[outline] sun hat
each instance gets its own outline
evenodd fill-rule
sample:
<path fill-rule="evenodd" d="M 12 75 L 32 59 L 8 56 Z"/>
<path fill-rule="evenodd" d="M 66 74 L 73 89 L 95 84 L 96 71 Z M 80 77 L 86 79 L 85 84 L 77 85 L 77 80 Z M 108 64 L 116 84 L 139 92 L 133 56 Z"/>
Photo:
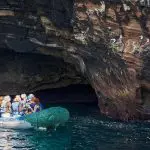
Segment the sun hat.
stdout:
<path fill-rule="evenodd" d="M 35 97 L 34 94 L 29 94 L 27 98 L 27 101 L 31 101 L 32 98 Z"/>
<path fill-rule="evenodd" d="M 8 95 L 3 97 L 5 98 L 2 100 L 7 101 L 9 101 L 7 102 L 11 101 L 11 97 Z"/>
<path fill-rule="evenodd" d="M 19 102 L 21 99 L 20 95 L 16 95 L 14 99 L 14 101 Z"/>
<path fill-rule="evenodd" d="M 28 97 L 27 96 L 24 92 L 24 94 L 21 94 L 21 98 L 23 99 Z"/>

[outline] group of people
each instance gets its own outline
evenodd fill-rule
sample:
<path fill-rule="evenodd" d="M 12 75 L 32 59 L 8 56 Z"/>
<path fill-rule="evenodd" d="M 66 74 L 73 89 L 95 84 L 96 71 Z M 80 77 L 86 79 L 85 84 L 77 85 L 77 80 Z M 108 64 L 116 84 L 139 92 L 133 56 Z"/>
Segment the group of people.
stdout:
<path fill-rule="evenodd" d="M 27 96 L 26 94 L 22 94 L 20 95 L 16 95 L 12 100 L 10 96 L 0 96 L 0 108 L 1 116 L 5 116 L 7 113 L 7 117 L 8 116 L 14 115 L 12 116 L 21 115 L 30 114 L 34 112 L 37 112 L 41 110 L 41 105 L 39 99 L 34 96 L 34 94 L 30 94 Z"/>

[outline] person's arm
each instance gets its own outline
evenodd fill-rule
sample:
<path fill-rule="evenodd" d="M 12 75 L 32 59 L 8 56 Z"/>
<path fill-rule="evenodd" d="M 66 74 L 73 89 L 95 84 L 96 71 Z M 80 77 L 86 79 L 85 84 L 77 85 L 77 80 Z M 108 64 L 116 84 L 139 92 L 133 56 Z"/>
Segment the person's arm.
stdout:
<path fill-rule="evenodd" d="M 33 112 L 36 112 L 39 107 L 40 110 L 39 105 L 35 105 Z"/>
<path fill-rule="evenodd" d="M 9 102 L 7 103 L 6 112 L 11 112 L 11 103 Z"/>
<path fill-rule="evenodd" d="M 29 109 L 32 111 L 30 112 L 34 112 L 34 108 L 33 110 L 32 108 L 29 103 L 28 108 Z"/>
<path fill-rule="evenodd" d="M 19 113 L 20 112 L 23 111 L 23 108 L 21 103 L 19 103 L 18 108 Z"/>

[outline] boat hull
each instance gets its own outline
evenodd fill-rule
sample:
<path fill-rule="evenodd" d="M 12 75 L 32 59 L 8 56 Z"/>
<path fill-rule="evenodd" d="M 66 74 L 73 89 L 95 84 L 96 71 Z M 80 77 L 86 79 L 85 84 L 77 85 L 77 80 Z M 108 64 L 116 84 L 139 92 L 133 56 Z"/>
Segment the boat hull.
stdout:
<path fill-rule="evenodd" d="M 0 118 L 0 128 L 11 129 L 27 129 L 36 128 L 36 129 L 41 127 L 46 128 L 50 127 L 51 128 L 55 128 L 55 129 L 59 126 L 64 125 L 69 119 L 70 115 L 67 109 L 60 107 L 53 107 L 46 109 L 39 112 L 38 112 L 23 116 L 23 117 L 16 116 L 12 117 L 8 117 L 8 115 L 2 115 L 6 117 L 4 117 Z"/>
<path fill-rule="evenodd" d="M 16 129 L 21 130 L 22 128 L 22 130 L 26 129 L 30 129 L 34 127 L 30 124 L 30 123 L 23 120 L 18 120 L 14 118 L 0 118 L 0 128 L 9 129 L 14 129 L 18 130 Z"/>

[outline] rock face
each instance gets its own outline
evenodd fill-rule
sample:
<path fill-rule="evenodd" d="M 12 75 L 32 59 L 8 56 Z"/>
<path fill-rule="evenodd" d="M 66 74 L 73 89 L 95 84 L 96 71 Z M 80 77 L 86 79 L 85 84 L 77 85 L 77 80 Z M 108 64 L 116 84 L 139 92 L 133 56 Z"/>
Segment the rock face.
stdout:
<path fill-rule="evenodd" d="M 0 37 L 1 57 L 0 61 L 2 67 L 0 85 L 1 93 L 16 93 L 19 91 L 34 91 L 42 89 L 59 87 L 77 83 L 86 83 L 86 79 L 90 83 L 95 90 L 98 98 L 101 113 L 114 118 L 123 120 L 146 119 L 150 119 L 150 106 L 148 90 L 150 89 L 149 71 L 150 27 L 150 0 L 141 0 L 106 0 L 104 1 L 92 0 L 29 0 L 16 1 L 14 0 L 0 0 Z"/>
<path fill-rule="evenodd" d="M 34 92 L 38 90 L 53 88 L 62 87 L 67 86 L 71 84 L 86 83 L 85 79 L 76 71 L 74 66 L 70 64 L 65 62 L 61 59 L 53 56 L 48 56 L 36 54 L 31 54 L 17 53 L 11 52 L 4 48 L 2 53 L 2 48 L 1 50 L 0 57 L 1 55 L 0 63 L 0 67 L 1 71 L 0 76 L 0 93 L 5 94 L 14 94 L 28 92 Z"/>

